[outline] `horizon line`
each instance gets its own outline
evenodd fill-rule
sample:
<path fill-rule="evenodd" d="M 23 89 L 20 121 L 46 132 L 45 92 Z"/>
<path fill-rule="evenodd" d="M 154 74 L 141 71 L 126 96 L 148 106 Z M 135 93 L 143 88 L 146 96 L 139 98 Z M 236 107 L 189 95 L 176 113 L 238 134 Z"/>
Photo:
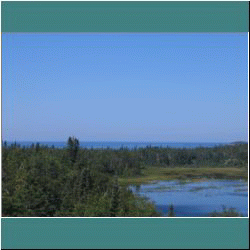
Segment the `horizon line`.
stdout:
<path fill-rule="evenodd" d="M 241 142 L 248 143 L 248 141 L 246 140 L 239 140 L 223 142 L 224 141 L 216 142 L 212 141 L 206 142 L 202 141 L 196 142 L 188 141 L 190 142 L 172 141 L 126 141 L 118 140 L 120 141 L 115 141 L 109 140 L 101 141 L 95 140 L 97 141 L 85 140 L 79 140 L 80 143 L 186 143 L 196 143 L 194 144 L 201 143 L 232 143 Z M 2 142 L 32 142 L 36 142 L 56 143 L 58 142 L 63 143 L 67 143 L 67 140 L 46 140 L 3 140 L 2 138 Z"/>

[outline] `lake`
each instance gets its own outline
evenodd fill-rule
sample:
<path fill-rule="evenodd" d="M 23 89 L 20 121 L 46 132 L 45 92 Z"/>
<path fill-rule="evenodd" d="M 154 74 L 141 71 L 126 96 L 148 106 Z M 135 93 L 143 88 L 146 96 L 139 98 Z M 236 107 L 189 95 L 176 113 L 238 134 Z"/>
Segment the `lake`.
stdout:
<path fill-rule="evenodd" d="M 165 216 L 167 216 L 170 203 L 174 205 L 174 212 L 177 217 L 205 217 L 209 216 L 208 214 L 214 211 L 221 212 L 224 205 L 227 208 L 234 208 L 244 216 L 248 217 L 248 186 L 246 181 L 240 180 L 208 180 L 203 182 L 195 182 L 187 181 L 189 182 L 175 181 L 160 181 L 152 183 L 135 186 L 130 186 L 130 189 L 137 195 L 145 197 L 154 203 L 158 211 L 159 211 Z"/>

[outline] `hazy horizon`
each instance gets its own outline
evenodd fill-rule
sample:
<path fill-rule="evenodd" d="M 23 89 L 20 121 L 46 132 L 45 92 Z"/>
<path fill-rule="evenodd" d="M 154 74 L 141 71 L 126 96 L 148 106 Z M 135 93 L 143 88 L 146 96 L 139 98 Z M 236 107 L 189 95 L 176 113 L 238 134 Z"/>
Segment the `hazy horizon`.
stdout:
<path fill-rule="evenodd" d="M 80 34 L 2 33 L 2 141 L 24 141 L 65 142 L 72 134 L 82 142 L 112 142 L 207 143 L 228 143 L 238 141 L 248 141 L 248 33 L 198 33 L 176 34 L 172 33 L 130 34 Z"/>
<path fill-rule="evenodd" d="M 220 142 L 211 142 L 213 141 L 207 142 L 191 142 L 171 141 L 125 141 L 127 140 L 121 141 L 103 141 L 89 141 L 79 140 L 80 143 L 133 143 L 140 143 L 144 144 L 147 143 L 151 143 L 158 144 L 156 143 L 163 144 L 200 144 L 198 143 L 205 144 L 225 144 L 237 142 L 244 142 L 248 143 L 248 140 L 244 141 L 238 141 Z M 4 142 L 5 141 L 8 143 L 48 143 L 67 143 L 67 140 L 55 141 L 45 141 L 39 140 L 27 141 L 20 140 L 8 141 L 3 139 L 2 141 Z"/>

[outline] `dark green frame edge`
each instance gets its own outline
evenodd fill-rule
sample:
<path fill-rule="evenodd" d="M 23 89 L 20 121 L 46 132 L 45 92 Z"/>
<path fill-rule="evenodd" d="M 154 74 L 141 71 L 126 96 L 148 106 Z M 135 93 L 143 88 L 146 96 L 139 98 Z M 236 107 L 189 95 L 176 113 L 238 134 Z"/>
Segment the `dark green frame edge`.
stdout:
<path fill-rule="evenodd" d="M 248 2 L 173 2 L 91 2 L 32 2 L 2 1 L 2 32 L 249 32 L 249 6 Z"/>
<path fill-rule="evenodd" d="M 206 218 L 202 219 L 192 218 L 179 219 L 163 218 L 151 219 L 139 218 L 94 218 L 48 218 L 35 219 L 27 218 L 1 218 L 2 230 L 2 249 L 29 248 L 73 248 L 77 249 L 86 248 L 129 248 L 162 249 L 166 248 L 173 249 L 209 248 L 232 249 L 248 249 L 249 245 L 248 223 L 250 219 L 244 218 L 218 218 L 214 219 Z M 149 32 L 249 32 L 249 7 L 248 2 L 14 2 L 2 1 L 2 32 Z"/>
<path fill-rule="evenodd" d="M 188 218 L 184 219 L 172 218 L 98 218 L 43 218 L 39 219 L 33 218 L 2 218 L 2 249 L 29 249 L 33 248 L 37 249 L 60 248 L 65 249 L 69 248 L 78 249 L 123 249 L 193 249 L 248 249 L 249 226 L 247 218 Z"/>

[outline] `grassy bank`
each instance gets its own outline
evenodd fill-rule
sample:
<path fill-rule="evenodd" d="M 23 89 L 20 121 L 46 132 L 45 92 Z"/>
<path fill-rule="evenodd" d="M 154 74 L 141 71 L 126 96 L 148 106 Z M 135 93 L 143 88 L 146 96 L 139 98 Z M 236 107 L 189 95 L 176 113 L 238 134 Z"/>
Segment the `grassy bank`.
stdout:
<path fill-rule="evenodd" d="M 198 168 L 190 167 L 179 167 L 169 168 L 163 167 L 149 166 L 142 170 L 141 176 L 135 177 L 123 178 L 119 178 L 120 185 L 140 184 L 158 180 L 172 180 L 176 179 L 183 180 L 187 180 L 200 181 L 207 178 L 228 179 L 241 179 L 248 180 L 248 173 L 247 168 L 227 167 L 220 168 L 202 167 Z"/>

